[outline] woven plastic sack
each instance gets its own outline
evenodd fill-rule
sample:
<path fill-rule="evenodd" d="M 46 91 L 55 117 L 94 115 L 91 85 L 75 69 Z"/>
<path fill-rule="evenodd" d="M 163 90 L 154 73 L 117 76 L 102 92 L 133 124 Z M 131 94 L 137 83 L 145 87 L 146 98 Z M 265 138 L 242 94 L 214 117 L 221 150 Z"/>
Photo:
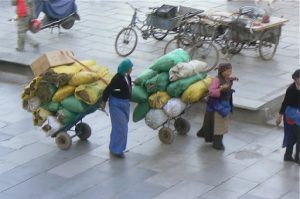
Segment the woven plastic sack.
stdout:
<path fill-rule="evenodd" d="M 208 91 L 208 89 L 212 82 L 213 78 L 209 76 L 204 79 L 192 84 L 185 90 L 181 96 L 181 100 L 186 103 L 189 104 L 195 103 L 201 100 L 201 98 L 205 96 L 205 95 Z"/>
<path fill-rule="evenodd" d="M 133 122 L 137 122 L 145 118 L 146 115 L 150 109 L 150 107 L 148 103 L 149 102 L 144 102 L 146 103 L 141 103 L 136 106 L 133 112 Z"/>
<path fill-rule="evenodd" d="M 43 108 L 51 112 L 56 113 L 59 108 L 60 104 L 61 103 L 51 101 L 50 102 L 41 106 Z"/>
<path fill-rule="evenodd" d="M 204 73 L 200 73 L 198 74 L 193 76 L 178 80 L 169 84 L 167 88 L 167 92 L 168 92 L 170 96 L 174 97 L 178 97 L 193 83 L 205 78 L 206 76 L 206 74 Z"/>
<path fill-rule="evenodd" d="M 192 76 L 199 73 L 204 72 L 207 66 L 207 63 L 197 60 L 192 60 L 192 61 L 184 63 L 185 62 L 179 63 L 170 69 L 169 74 L 169 80 L 171 81 L 175 81 L 183 78 Z"/>
<path fill-rule="evenodd" d="M 58 121 L 59 121 L 63 124 L 65 124 L 63 125 L 69 124 L 73 121 L 74 121 L 76 117 L 76 113 L 74 113 L 70 111 L 65 108 L 62 108 L 57 111 L 57 115 Z"/>
<path fill-rule="evenodd" d="M 163 125 L 168 119 L 168 117 L 164 112 L 162 109 L 152 109 L 146 114 L 145 119 L 145 123 L 151 128 L 155 130 L 156 129 Z"/>
<path fill-rule="evenodd" d="M 89 105 L 95 104 L 102 95 L 103 92 L 107 86 L 102 80 L 100 80 L 93 83 L 84 85 L 79 85 L 81 86 L 76 87 L 75 92 L 75 97 L 80 100 L 86 103 L 87 104 L 91 104 Z"/>
<path fill-rule="evenodd" d="M 68 83 L 70 85 L 74 86 L 78 86 L 80 85 L 92 83 L 98 80 L 99 78 L 98 74 L 94 72 L 86 71 L 81 71 L 79 72 L 72 76 L 72 77 Z"/>
<path fill-rule="evenodd" d="M 167 92 L 163 91 L 159 91 L 155 93 L 150 96 L 149 97 L 148 102 L 149 100 L 149 104 L 151 108 L 161 109 L 168 101 L 171 97 L 169 96 Z"/>
<path fill-rule="evenodd" d="M 169 72 L 170 68 L 181 62 L 187 62 L 191 60 L 191 58 L 188 52 L 182 49 L 176 49 L 164 55 L 157 59 L 154 63 L 149 66 L 150 69 L 161 72 Z"/>
<path fill-rule="evenodd" d="M 33 97 L 34 95 L 35 97 L 36 91 L 41 80 L 42 79 L 41 76 L 37 76 L 39 77 L 35 77 L 28 85 L 26 85 L 21 95 L 21 97 L 23 100 L 27 100 Z"/>
<path fill-rule="evenodd" d="M 48 111 L 40 107 L 39 108 L 33 111 L 33 124 L 36 126 L 41 126 L 45 121 L 50 114 L 51 116 L 51 112 Z"/>
<path fill-rule="evenodd" d="M 167 72 L 163 72 L 156 75 L 156 76 L 146 81 L 145 87 L 146 87 L 148 93 L 154 93 L 158 91 L 165 91 L 169 83 L 169 77 Z"/>
<path fill-rule="evenodd" d="M 134 81 L 134 83 L 135 85 L 144 86 L 147 80 L 150 79 L 158 74 L 158 72 L 151 69 L 147 69 L 144 71 L 139 75 L 137 77 Z"/>
<path fill-rule="evenodd" d="M 46 103 L 50 102 L 53 96 L 57 90 L 56 86 L 46 81 L 42 80 L 39 85 L 37 89 L 36 94 L 39 98 L 43 104 Z"/>
<path fill-rule="evenodd" d="M 133 102 L 140 103 L 147 102 L 148 98 L 148 94 L 146 90 L 147 89 L 142 86 L 134 85 L 132 88 L 131 101 Z"/>
<path fill-rule="evenodd" d="M 72 95 L 68 97 L 61 101 L 61 105 L 65 108 L 72 112 L 76 113 L 80 113 L 85 111 L 87 109 L 88 105 L 81 101 L 77 99 L 76 99 L 74 95 Z"/>
<path fill-rule="evenodd" d="M 73 94 L 75 90 L 75 87 L 70 85 L 67 85 L 59 88 L 58 89 L 52 98 L 52 101 L 55 102 L 59 102 L 66 98 L 67 97 Z"/>
<path fill-rule="evenodd" d="M 164 112 L 168 115 L 168 117 L 172 118 L 176 117 L 182 113 L 185 109 L 186 108 L 186 104 L 183 102 L 182 102 L 180 98 L 173 98 L 171 99 L 165 104 L 163 108 Z"/>

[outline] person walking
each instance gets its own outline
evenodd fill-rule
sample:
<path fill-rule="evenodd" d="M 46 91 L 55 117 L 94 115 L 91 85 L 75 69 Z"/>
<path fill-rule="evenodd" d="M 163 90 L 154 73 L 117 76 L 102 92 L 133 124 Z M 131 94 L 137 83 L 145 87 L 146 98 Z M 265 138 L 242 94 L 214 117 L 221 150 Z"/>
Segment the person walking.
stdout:
<path fill-rule="evenodd" d="M 34 16 L 34 9 L 33 0 L 10 0 L 12 1 L 12 5 L 16 5 L 17 23 L 17 46 L 16 50 L 20 52 L 24 51 L 25 46 L 25 42 L 28 42 L 31 46 L 35 48 L 39 47 L 39 43 L 33 40 L 27 33 L 29 29 L 29 24 L 31 20 Z"/>
<path fill-rule="evenodd" d="M 130 105 L 129 100 L 131 97 L 132 83 L 130 75 L 132 70 L 133 65 L 130 59 L 125 59 L 119 64 L 117 73 L 112 79 L 104 91 L 102 98 L 101 109 L 104 110 L 107 102 L 109 99 L 109 108 L 111 120 L 111 124 L 112 126 L 110 140 L 109 148 L 111 155 L 121 158 L 125 157 L 124 156 L 124 151 L 126 148 L 127 142 L 128 126 L 130 109 Z"/>
<path fill-rule="evenodd" d="M 300 69 L 298 69 L 292 74 L 292 78 L 294 81 L 287 89 L 280 109 L 275 120 L 277 126 L 281 123 L 283 116 L 284 124 L 284 132 L 283 147 L 287 147 L 284 156 L 284 161 L 296 161 L 300 165 L 300 159 L 299 155 L 300 147 Z M 295 158 L 293 158 L 293 148 L 296 143 L 296 149 Z"/>
<path fill-rule="evenodd" d="M 212 83 L 209 88 L 209 96 L 206 108 L 206 110 L 202 127 L 197 133 L 197 137 L 204 137 L 206 142 L 213 142 L 213 148 L 220 150 L 224 150 L 225 148 L 223 142 L 223 135 L 227 133 L 228 131 L 229 115 L 233 108 L 232 97 L 234 90 L 232 89 L 233 81 L 239 79 L 236 77 L 232 77 L 232 67 L 230 63 L 220 63 L 218 67 L 218 75 L 213 79 Z"/>

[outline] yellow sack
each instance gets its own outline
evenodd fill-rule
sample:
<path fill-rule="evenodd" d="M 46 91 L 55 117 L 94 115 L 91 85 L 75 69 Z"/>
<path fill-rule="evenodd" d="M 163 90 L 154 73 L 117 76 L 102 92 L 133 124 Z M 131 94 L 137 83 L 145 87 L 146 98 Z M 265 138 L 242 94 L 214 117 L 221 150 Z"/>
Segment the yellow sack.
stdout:
<path fill-rule="evenodd" d="M 96 65 L 91 65 L 93 66 L 88 66 L 88 68 L 92 71 L 96 73 L 101 77 L 103 77 L 109 73 L 109 71 L 108 67 Z"/>
<path fill-rule="evenodd" d="M 46 120 L 49 115 L 51 115 L 51 112 L 48 111 L 40 107 L 41 108 L 39 108 L 34 111 L 33 112 L 33 124 L 36 126 L 42 126 L 42 125 Z"/>
<path fill-rule="evenodd" d="M 62 73 L 66 74 L 70 74 L 73 75 L 77 73 L 82 70 L 83 70 L 83 67 L 79 65 L 73 64 L 71 65 L 64 65 L 58 66 L 48 69 L 48 71 L 52 71 L 57 74 L 62 74 Z"/>
<path fill-rule="evenodd" d="M 59 102 L 66 98 L 67 97 L 73 94 L 75 90 L 75 87 L 70 85 L 65 85 L 67 86 L 60 87 L 53 96 L 52 99 L 53 102 Z"/>
<path fill-rule="evenodd" d="M 96 65 L 96 60 L 80 60 L 80 63 L 81 63 L 86 66 L 89 67 L 95 65 Z M 84 68 L 81 64 L 80 64 L 76 62 L 72 65 L 80 66 Z"/>
<path fill-rule="evenodd" d="M 159 109 L 163 107 L 168 101 L 171 97 L 169 96 L 167 92 L 161 91 L 159 91 L 153 94 L 148 98 L 149 104 L 151 108 Z"/>
<path fill-rule="evenodd" d="M 99 78 L 98 74 L 94 72 L 86 71 L 81 71 L 79 72 L 72 77 L 68 83 L 70 85 L 75 86 L 79 86 L 79 85 L 92 83 L 98 80 Z"/>
<path fill-rule="evenodd" d="M 37 76 L 39 77 L 35 77 L 24 89 L 21 95 L 21 97 L 23 101 L 26 100 L 26 101 L 34 96 L 35 96 L 37 89 L 42 78 L 40 77 L 42 76 Z"/>
<path fill-rule="evenodd" d="M 198 102 L 208 91 L 208 89 L 210 85 L 212 82 L 213 78 L 208 76 L 204 79 L 192 84 L 185 90 L 181 96 L 181 100 L 186 103 L 189 104 Z"/>
<path fill-rule="evenodd" d="M 102 94 L 104 90 L 107 86 L 107 84 L 100 80 L 97 81 L 91 84 L 81 85 L 75 88 L 75 97 L 80 100 L 88 104 L 95 104 Z"/>

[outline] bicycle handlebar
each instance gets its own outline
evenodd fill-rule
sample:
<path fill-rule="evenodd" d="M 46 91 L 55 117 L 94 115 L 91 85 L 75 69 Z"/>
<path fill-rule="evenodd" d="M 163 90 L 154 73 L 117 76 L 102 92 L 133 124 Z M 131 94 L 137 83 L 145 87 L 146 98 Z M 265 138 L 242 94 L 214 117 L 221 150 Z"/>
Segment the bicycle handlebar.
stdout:
<path fill-rule="evenodd" d="M 128 2 L 125 3 L 130 6 L 133 10 L 140 12 L 141 12 L 141 10 L 135 7 L 131 4 Z"/>

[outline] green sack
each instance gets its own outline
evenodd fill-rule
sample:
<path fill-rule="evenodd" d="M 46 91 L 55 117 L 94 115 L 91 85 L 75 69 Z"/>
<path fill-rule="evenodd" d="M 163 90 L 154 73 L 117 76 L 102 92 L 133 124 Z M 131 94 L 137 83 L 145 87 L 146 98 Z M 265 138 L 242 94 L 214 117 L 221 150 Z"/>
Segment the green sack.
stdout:
<path fill-rule="evenodd" d="M 187 62 L 191 60 L 191 58 L 188 52 L 183 50 L 184 49 L 176 49 L 164 55 L 157 59 L 154 63 L 149 66 L 150 69 L 161 72 L 169 72 L 170 68 L 181 62 Z"/>
<path fill-rule="evenodd" d="M 65 108 L 62 108 L 58 110 L 57 113 L 57 117 L 60 122 L 65 125 L 69 124 L 74 121 L 76 117 L 76 113 L 74 113 L 70 111 Z"/>
<path fill-rule="evenodd" d="M 72 112 L 76 113 L 80 113 L 85 111 L 88 106 L 88 105 L 81 101 L 77 99 L 76 99 L 74 95 L 72 95 L 66 98 L 62 101 L 61 100 L 61 105 L 66 109 Z"/>
<path fill-rule="evenodd" d="M 149 102 L 144 102 L 146 103 L 141 103 L 136 106 L 133 113 L 133 122 L 137 122 L 143 119 L 143 117 L 144 119 L 146 115 L 150 109 L 150 107 L 148 103 Z"/>
<path fill-rule="evenodd" d="M 147 69 L 144 71 L 139 75 L 138 76 L 134 81 L 134 83 L 135 85 L 144 86 L 145 82 L 149 79 L 150 79 L 158 74 L 158 72 L 151 69 Z"/>
<path fill-rule="evenodd" d="M 147 80 L 145 85 L 146 87 L 147 93 L 154 93 L 158 91 L 165 91 L 169 83 L 169 74 L 167 72 L 164 72 L 160 73 L 154 77 L 148 80 Z"/>
<path fill-rule="evenodd" d="M 136 85 L 134 85 L 132 89 L 131 100 L 133 102 L 140 103 L 147 102 L 148 94 L 145 87 Z"/>
<path fill-rule="evenodd" d="M 57 112 L 57 111 L 59 108 L 60 104 L 56 102 L 50 101 L 49 103 L 42 105 L 42 109 L 43 107 L 46 111 L 47 110 L 51 112 L 55 112 L 53 113 Z"/>
<path fill-rule="evenodd" d="M 175 81 L 168 85 L 167 90 L 168 94 L 173 97 L 178 97 L 192 84 L 196 82 L 205 78 L 207 74 L 205 73 L 200 73 L 193 76 L 182 79 Z"/>

